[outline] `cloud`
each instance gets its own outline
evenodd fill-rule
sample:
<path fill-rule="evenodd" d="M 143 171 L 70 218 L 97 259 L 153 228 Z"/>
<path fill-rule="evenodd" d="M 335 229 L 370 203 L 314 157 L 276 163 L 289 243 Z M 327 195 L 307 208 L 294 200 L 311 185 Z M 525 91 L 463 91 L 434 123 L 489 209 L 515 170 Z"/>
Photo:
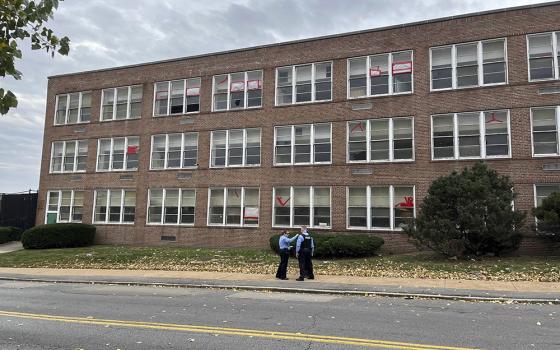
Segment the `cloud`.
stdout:
<path fill-rule="evenodd" d="M 71 51 L 68 57 L 57 56 L 53 59 L 44 52 L 31 51 L 26 45 L 22 47 L 23 59 L 17 62 L 18 69 L 24 73 L 23 80 L 1 79 L 1 87 L 11 89 L 19 96 L 19 107 L 0 119 L 0 192 L 13 192 L 38 187 L 47 85 L 47 77 L 51 75 L 159 60 L 258 45 L 378 27 L 484 10 L 542 2 L 540 0 L 413 0 L 398 2 L 375 0 L 224 0 L 204 1 L 164 0 L 160 1 L 144 0 L 91 0 L 87 1 L 63 1 L 49 25 L 55 32 L 71 37 Z"/>

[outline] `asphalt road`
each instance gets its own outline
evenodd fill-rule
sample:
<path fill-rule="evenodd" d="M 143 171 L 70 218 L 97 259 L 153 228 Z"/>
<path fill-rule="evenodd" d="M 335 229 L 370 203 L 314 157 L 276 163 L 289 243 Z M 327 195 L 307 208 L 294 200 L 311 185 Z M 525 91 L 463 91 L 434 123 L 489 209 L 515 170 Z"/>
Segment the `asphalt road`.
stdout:
<path fill-rule="evenodd" d="M 319 295 L 154 287 L 137 287 L 0 281 L 0 350 L 22 349 L 244 349 L 425 349 L 477 348 L 488 349 L 560 349 L 560 305 L 528 305 L 421 300 L 409 300 L 397 298 L 347 297 Z"/>

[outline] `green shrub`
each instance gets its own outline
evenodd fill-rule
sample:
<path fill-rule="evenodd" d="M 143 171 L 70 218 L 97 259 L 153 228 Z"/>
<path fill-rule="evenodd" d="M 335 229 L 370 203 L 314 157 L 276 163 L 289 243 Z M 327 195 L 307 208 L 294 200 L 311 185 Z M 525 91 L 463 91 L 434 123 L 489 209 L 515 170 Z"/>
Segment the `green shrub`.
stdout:
<path fill-rule="evenodd" d="M 15 227 L 0 227 L 0 244 L 6 243 L 12 241 L 18 241 L 21 239 L 21 235 L 23 231 L 19 228 Z"/>
<path fill-rule="evenodd" d="M 64 248 L 89 246 L 93 244 L 96 229 L 95 226 L 85 224 L 73 223 L 64 224 L 61 223 L 57 224 L 50 224 L 37 226 L 25 231 L 22 236 L 22 243 L 24 248 L 29 249 Z"/>
<path fill-rule="evenodd" d="M 465 168 L 461 173 L 454 171 L 449 175 L 438 178 L 431 185 L 420 207 L 420 213 L 414 222 L 405 226 L 404 230 L 414 241 L 417 245 L 425 247 L 448 256 L 478 256 L 488 254 L 497 255 L 517 249 L 520 245 L 525 214 L 512 209 L 512 203 L 514 199 L 513 185 L 508 177 L 499 175 L 496 171 L 489 169 L 483 162 L 478 162 L 471 168 Z"/>
<path fill-rule="evenodd" d="M 541 205 L 533 209 L 533 214 L 537 220 L 537 224 L 533 227 L 538 236 L 556 241 L 560 241 L 560 192 L 555 192 L 543 199 Z"/>
<path fill-rule="evenodd" d="M 361 257 L 374 256 L 379 248 L 384 244 L 384 240 L 379 237 L 361 234 L 336 235 L 332 234 L 311 234 L 314 240 L 315 249 L 314 253 L 314 257 L 319 258 L 356 258 Z M 280 235 L 273 235 L 269 240 L 271 249 L 275 252 L 279 254 L 279 239 Z M 295 247 L 296 241 L 291 244 Z"/>

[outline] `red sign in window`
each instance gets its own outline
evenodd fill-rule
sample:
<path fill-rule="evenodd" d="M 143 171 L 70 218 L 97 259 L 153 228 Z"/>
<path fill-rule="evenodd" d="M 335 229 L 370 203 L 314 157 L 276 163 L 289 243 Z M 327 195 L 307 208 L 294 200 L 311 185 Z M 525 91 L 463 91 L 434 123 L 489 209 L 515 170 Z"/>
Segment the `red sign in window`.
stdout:
<path fill-rule="evenodd" d="M 393 74 L 395 74 L 412 73 L 413 65 L 412 61 L 401 61 L 397 62 L 392 63 L 392 70 Z"/>
<path fill-rule="evenodd" d="M 137 154 L 138 152 L 139 146 L 128 146 L 127 149 L 127 154 Z"/>

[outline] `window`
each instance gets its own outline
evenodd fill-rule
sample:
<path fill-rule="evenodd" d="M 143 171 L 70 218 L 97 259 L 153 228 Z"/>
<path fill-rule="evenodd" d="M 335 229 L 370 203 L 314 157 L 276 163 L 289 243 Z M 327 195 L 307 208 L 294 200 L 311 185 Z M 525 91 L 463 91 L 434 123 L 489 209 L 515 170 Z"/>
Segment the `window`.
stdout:
<path fill-rule="evenodd" d="M 559 141 L 560 117 L 560 107 L 547 107 L 543 108 L 532 108 L 531 111 L 532 133 L 533 156 L 556 156 L 560 155 Z"/>
<path fill-rule="evenodd" d="M 373 186 L 351 187 L 347 187 L 347 227 L 355 229 L 380 230 L 399 230 L 413 218 L 415 217 L 415 190 L 414 186 L 392 186 Z"/>
<path fill-rule="evenodd" d="M 560 78 L 559 66 L 560 58 L 560 32 L 554 32 L 531 35 L 527 36 L 529 71 L 529 81 L 535 81 L 556 79 Z"/>
<path fill-rule="evenodd" d="M 101 121 L 119 120 L 140 118 L 141 115 L 143 87 L 139 85 L 137 86 L 133 86 L 105 89 L 102 92 L 102 102 Z"/>
<path fill-rule="evenodd" d="M 258 107 L 262 107 L 262 70 L 253 71 L 219 75 L 213 77 L 213 111 L 244 109 Z"/>
<path fill-rule="evenodd" d="M 52 143 L 50 166 L 50 173 L 86 172 L 86 165 L 88 149 L 88 140 L 74 140 L 72 141 L 57 141 Z"/>
<path fill-rule="evenodd" d="M 348 59 L 348 98 L 354 98 L 372 96 L 411 93 L 413 89 L 413 55 L 412 51 L 402 51 L 404 52 L 389 53 L 357 58 Z"/>
<path fill-rule="evenodd" d="M 260 166 L 261 129 L 235 129 L 233 130 L 227 130 L 213 131 L 211 135 L 211 167 L 217 168 L 222 167 Z"/>
<path fill-rule="evenodd" d="M 194 189 L 150 189 L 149 191 L 147 224 L 171 225 L 194 225 L 195 212 L 196 192 Z"/>
<path fill-rule="evenodd" d="M 380 162 L 409 161 L 414 159 L 414 142 L 413 119 L 408 117 L 403 118 L 389 118 L 355 121 L 350 121 L 347 123 L 348 137 L 348 162 Z"/>
<path fill-rule="evenodd" d="M 154 170 L 159 169 L 170 169 L 191 168 L 197 166 L 198 144 L 198 133 L 194 132 L 192 133 L 186 133 L 153 135 L 151 145 L 151 164 L 150 169 Z"/>
<path fill-rule="evenodd" d="M 208 215 L 208 220 L 207 224 L 210 226 L 245 226 L 256 227 L 259 223 L 259 214 L 260 192 L 258 188 L 253 188 L 237 187 L 235 188 L 209 188 Z"/>
<path fill-rule="evenodd" d="M 442 47 L 430 48 L 431 70 L 431 90 L 459 89 L 463 88 L 501 84 L 507 83 L 506 39 L 493 39 L 490 40 L 459 44 Z"/>
<path fill-rule="evenodd" d="M 432 159 L 462 159 L 485 158 L 510 158 L 510 137 L 509 110 L 499 110 L 497 111 L 469 112 L 450 114 L 432 116 Z"/>
<path fill-rule="evenodd" d="M 47 196 L 47 207 L 45 221 L 46 224 L 58 223 L 81 222 L 83 217 L 84 195 L 84 191 L 66 190 L 58 190 L 54 191 L 48 191 Z"/>
<path fill-rule="evenodd" d="M 135 136 L 128 137 L 123 137 L 107 139 L 98 139 L 97 171 L 130 171 L 138 169 L 139 149 L 139 137 Z"/>
<path fill-rule="evenodd" d="M 551 194 L 555 192 L 560 192 L 560 184 L 536 184 L 535 186 L 534 184 L 535 202 L 535 207 L 537 207 L 541 205 L 543 200 L 549 196 Z"/>
<path fill-rule="evenodd" d="M 332 62 L 324 62 L 293 66 L 276 68 L 276 106 L 298 103 L 324 101 L 332 100 Z"/>
<path fill-rule="evenodd" d="M 307 124 L 303 125 L 281 126 L 275 127 L 275 165 L 321 164 L 327 164 L 331 163 L 331 124 Z"/>
<path fill-rule="evenodd" d="M 330 187 L 275 187 L 273 190 L 273 197 L 274 201 L 273 210 L 273 226 L 280 227 L 295 227 L 303 225 L 316 228 L 330 228 L 331 224 L 331 191 Z"/>
<path fill-rule="evenodd" d="M 135 223 L 136 190 L 116 189 L 110 189 L 108 190 L 96 190 L 95 193 L 94 220 L 93 218 L 94 223 L 125 224 Z"/>
<path fill-rule="evenodd" d="M 162 82 L 155 83 L 154 106 L 154 111 L 153 113 L 154 117 L 172 115 L 179 115 L 189 113 L 195 113 L 200 111 L 200 94 L 201 78 L 192 78 L 188 79 Z"/>
<path fill-rule="evenodd" d="M 55 125 L 73 124 L 80 123 L 88 123 L 91 119 L 91 92 L 77 92 L 75 93 L 57 95 L 56 100 Z"/>

